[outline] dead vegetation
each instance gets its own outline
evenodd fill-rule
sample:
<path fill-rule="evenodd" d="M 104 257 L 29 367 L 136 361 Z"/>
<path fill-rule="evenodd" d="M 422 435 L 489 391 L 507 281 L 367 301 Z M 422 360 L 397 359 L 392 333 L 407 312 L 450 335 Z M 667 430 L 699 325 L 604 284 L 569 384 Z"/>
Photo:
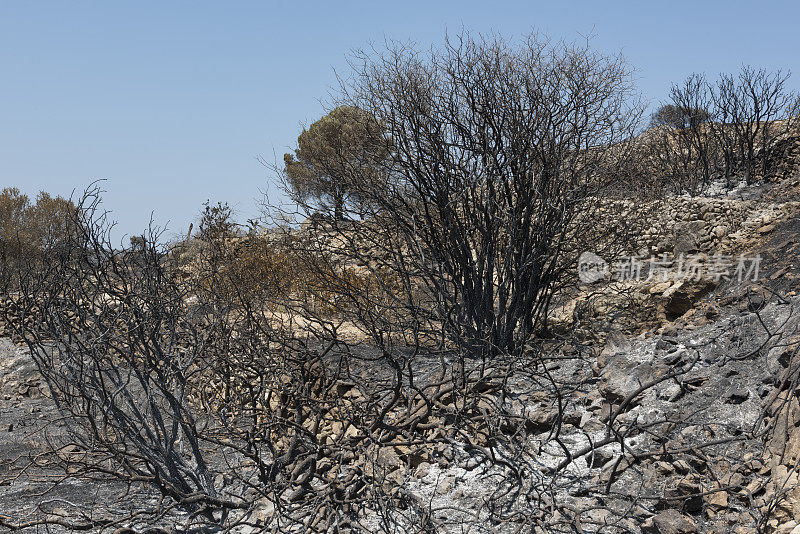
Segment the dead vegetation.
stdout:
<path fill-rule="evenodd" d="M 736 297 L 748 315 L 706 313 L 705 321 L 652 335 L 667 319 L 679 322 L 689 309 L 662 311 L 649 336 L 631 340 L 614 330 L 614 313 L 641 319 L 636 287 L 618 290 L 615 302 L 576 304 L 570 321 L 553 324 L 552 303 L 574 295 L 576 256 L 586 248 L 613 256 L 662 237 L 651 215 L 663 205 L 642 200 L 663 194 L 663 187 L 636 190 L 643 162 L 636 136 L 641 105 L 633 97 L 629 67 L 619 58 L 532 37 L 519 46 L 465 35 L 427 56 L 402 46 L 355 56 L 353 78 L 344 82 L 341 99 L 386 135 L 370 141 L 352 166 L 350 150 L 326 155 L 326 176 L 340 168 L 333 202 L 317 204 L 323 193 L 297 197 L 301 216 L 316 215 L 301 228 L 237 231 L 224 205 L 207 206 L 197 239 L 165 246 L 153 228 L 122 250 L 111 245 L 111 228 L 95 187 L 60 214 L 60 239 L 37 244 L 36 260 L 16 259 L 15 290 L 6 297 L 2 313 L 15 338 L 25 343 L 68 427 L 45 458 L 75 481 L 103 477 L 156 494 L 159 503 L 121 518 L 87 513 L 68 519 L 39 509 L 32 520 L 0 515 L 0 525 L 13 530 L 52 524 L 83 530 L 123 525 L 138 529 L 171 522 L 184 530 L 300 532 L 454 532 L 471 529 L 514 532 L 669 532 L 668 525 L 740 525 L 759 530 L 774 529 L 787 492 L 768 487 L 763 448 L 791 421 L 796 374 L 796 301 L 779 296 L 759 303 L 744 289 Z M 650 147 L 646 164 L 697 138 L 672 130 L 669 144 Z M 724 380 L 741 375 L 752 364 L 765 387 L 742 392 Z M 718 286 L 675 288 L 690 308 Z M 777 394 L 771 395 L 770 367 L 773 358 L 783 369 Z M 469 497 L 455 496 L 454 474 L 471 482 Z M 693 158 L 691 176 L 708 177 Z M 367 167 L 370 180 L 357 180 Z"/>

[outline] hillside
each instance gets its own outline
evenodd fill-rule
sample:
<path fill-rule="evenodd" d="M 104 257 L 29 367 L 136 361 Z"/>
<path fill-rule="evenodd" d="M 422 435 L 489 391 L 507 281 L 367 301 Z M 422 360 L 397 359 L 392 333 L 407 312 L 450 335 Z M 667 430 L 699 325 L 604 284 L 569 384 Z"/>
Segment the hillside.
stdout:
<path fill-rule="evenodd" d="M 537 339 L 520 361 L 497 362 L 463 397 L 442 376 L 460 363 L 444 351 L 396 347 L 394 356 L 375 348 L 364 334 L 341 337 L 342 350 L 327 348 L 310 364 L 296 363 L 299 374 L 278 375 L 277 392 L 319 383 L 319 391 L 304 393 L 303 402 L 322 405 L 316 425 L 307 424 L 314 414 L 297 405 L 298 423 L 317 448 L 313 459 L 276 478 L 275 493 L 255 494 L 249 505 L 230 509 L 230 531 L 344 531 L 449 532 L 636 532 L 659 533 L 724 532 L 800 532 L 800 355 L 800 238 L 800 176 L 797 169 L 800 139 L 780 146 L 786 162 L 777 178 L 711 196 L 673 197 L 656 201 L 649 211 L 657 215 L 638 238 L 635 254 L 644 269 L 625 280 L 607 279 L 581 286 L 558 302 L 550 318 L 553 336 Z M 199 516 L 160 502 L 146 484 L 85 471 L 87 452 L 74 439 L 26 349 L 3 338 L 0 361 L 0 526 L 36 531 L 48 522 L 54 531 L 79 529 L 130 532 L 180 531 L 193 528 Z M 234 495 L 264 473 L 250 473 L 259 460 L 240 448 L 225 454 L 226 440 L 208 440 L 211 482 L 220 499 Z M 384 427 L 372 422 L 379 402 L 393 395 L 401 401 L 386 405 Z M 704 274 L 695 278 L 677 272 L 677 259 L 690 260 Z M 735 270 L 740 258 L 760 263 L 740 280 Z M 651 259 L 669 258 L 668 275 L 654 269 Z M 7 300 L 8 320 L 23 321 L 19 311 Z M 94 303 L 105 311 L 123 309 L 123 303 Z M 267 364 L 256 363 L 256 376 L 271 377 Z M 277 412 L 293 405 L 277 400 L 266 408 Z M 279 436 L 274 443 L 291 452 L 295 447 Z M 619 258 L 606 258 L 613 278 Z M 483 364 L 466 359 L 467 372 Z M 245 348 L 231 341 L 231 353 Z M 309 343 L 303 355 L 318 350 Z"/>

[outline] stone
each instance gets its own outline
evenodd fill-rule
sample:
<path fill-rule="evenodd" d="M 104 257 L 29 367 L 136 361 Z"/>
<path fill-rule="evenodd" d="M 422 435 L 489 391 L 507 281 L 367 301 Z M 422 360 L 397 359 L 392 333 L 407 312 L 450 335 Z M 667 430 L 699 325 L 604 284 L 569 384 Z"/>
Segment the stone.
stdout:
<path fill-rule="evenodd" d="M 740 404 L 746 401 L 750 396 L 750 391 L 746 387 L 742 386 L 738 386 L 728 391 L 726 395 L 725 402 L 729 404 Z"/>
<path fill-rule="evenodd" d="M 772 232 L 775 228 L 775 224 L 768 224 L 758 229 L 758 233 L 762 235 Z"/>
<path fill-rule="evenodd" d="M 603 449 L 599 449 L 594 451 L 587 457 L 587 462 L 590 468 L 597 468 L 601 467 L 605 465 L 613 458 L 613 454 L 608 451 L 604 451 Z"/>
<path fill-rule="evenodd" d="M 716 286 L 717 282 L 705 279 L 697 280 L 685 279 L 680 281 L 664 293 L 660 309 L 667 320 L 671 321 L 680 317 L 693 308 L 698 301 L 713 290 Z"/>
<path fill-rule="evenodd" d="M 622 474 L 631 464 L 627 459 L 623 458 L 618 461 L 619 457 L 611 461 L 607 462 L 599 477 L 599 482 L 605 485 L 609 483 L 609 481 L 613 482 L 619 478 Z"/>
<path fill-rule="evenodd" d="M 728 227 L 723 225 L 718 225 L 713 229 L 713 233 L 716 237 L 720 239 L 727 235 L 729 231 Z"/>
<path fill-rule="evenodd" d="M 727 508 L 729 504 L 728 495 L 725 490 L 720 490 L 705 495 L 704 499 L 706 506 L 714 511 L 718 511 L 723 510 Z"/>
<path fill-rule="evenodd" d="M 429 474 L 431 467 L 430 463 L 425 462 L 421 462 L 417 467 L 414 472 L 414 476 L 419 479 L 423 479 Z"/>
<path fill-rule="evenodd" d="M 558 415 L 558 409 L 554 407 L 540 407 L 531 413 L 525 420 L 525 430 L 529 433 L 533 434 L 543 432 L 549 432 L 552 428 Z"/>
<path fill-rule="evenodd" d="M 701 238 L 706 234 L 706 223 L 703 221 L 690 221 L 676 224 L 674 228 L 675 240 L 675 244 L 673 250 L 675 256 L 691 254 L 699 251 Z"/>
<path fill-rule="evenodd" d="M 436 488 L 436 493 L 439 495 L 444 495 L 452 491 L 455 486 L 455 477 L 451 475 L 441 480 L 438 484 Z"/>
<path fill-rule="evenodd" d="M 669 509 L 658 513 L 641 525 L 641 532 L 644 534 L 692 534 L 698 532 L 696 523 L 690 518 L 673 509 Z"/>
<path fill-rule="evenodd" d="M 670 351 L 674 349 L 678 342 L 676 338 L 669 336 L 664 336 L 662 335 L 656 342 L 655 346 L 656 350 Z"/>
<path fill-rule="evenodd" d="M 659 364 L 652 364 L 644 363 L 628 358 L 623 352 L 608 357 L 604 361 L 605 365 L 599 370 L 600 382 L 600 391 L 607 400 L 615 404 L 619 404 L 639 389 L 644 384 L 668 373 L 667 367 Z M 632 400 L 628 407 L 631 408 L 641 402 L 641 395 Z"/>
<path fill-rule="evenodd" d="M 702 511 L 703 499 L 701 495 L 701 486 L 699 476 L 694 474 L 689 474 L 679 481 L 677 485 L 666 489 L 665 494 L 666 499 L 661 503 L 661 508 L 671 508 L 677 506 L 690 513 Z"/>

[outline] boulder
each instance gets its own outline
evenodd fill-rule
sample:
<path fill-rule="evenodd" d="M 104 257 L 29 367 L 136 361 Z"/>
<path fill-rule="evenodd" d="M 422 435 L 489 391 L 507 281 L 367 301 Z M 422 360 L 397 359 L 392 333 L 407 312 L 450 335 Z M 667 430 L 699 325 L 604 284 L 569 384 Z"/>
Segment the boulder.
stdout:
<path fill-rule="evenodd" d="M 682 254 L 691 254 L 699 251 L 702 238 L 707 234 L 706 229 L 706 222 L 696 220 L 695 221 L 681 222 L 676 224 L 674 228 L 675 240 L 673 251 L 674 255 L 678 256 Z"/>
<path fill-rule="evenodd" d="M 718 283 L 709 279 L 693 280 L 695 279 L 685 279 L 670 287 L 663 295 L 663 300 L 659 309 L 668 320 L 674 320 L 680 317 L 693 308 L 698 301 L 713 290 Z"/>
<path fill-rule="evenodd" d="M 619 404 L 635 392 L 644 384 L 669 372 L 666 366 L 641 362 L 628 357 L 625 353 L 608 354 L 603 358 L 598 358 L 598 372 L 600 380 L 600 392 L 610 403 Z M 642 399 L 635 399 L 630 403 L 629 408 L 635 406 Z"/>

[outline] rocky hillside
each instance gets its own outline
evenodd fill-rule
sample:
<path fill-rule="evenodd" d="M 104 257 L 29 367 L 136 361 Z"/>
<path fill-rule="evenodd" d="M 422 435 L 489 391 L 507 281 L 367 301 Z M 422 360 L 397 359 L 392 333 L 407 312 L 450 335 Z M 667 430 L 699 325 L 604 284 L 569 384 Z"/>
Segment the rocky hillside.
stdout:
<path fill-rule="evenodd" d="M 552 317 L 553 337 L 536 346 L 548 359 L 483 384 L 478 404 L 465 408 L 453 394 L 436 397 L 437 415 L 418 427 L 419 441 L 370 442 L 356 454 L 320 459 L 318 471 L 369 480 L 405 506 L 383 514 L 378 506 L 367 513 L 344 513 L 328 531 L 419 532 L 419 517 L 425 517 L 427 532 L 575 532 L 694 533 L 800 533 L 800 262 L 800 184 L 794 164 L 800 146 L 795 142 L 784 147 L 790 161 L 780 179 L 708 196 L 662 200 L 652 211 L 657 213 L 632 254 L 644 263 L 637 277 L 614 279 L 618 258 L 609 258 L 609 277 L 587 285 L 558 304 Z M 47 518 L 64 531 L 86 519 L 86 507 L 112 513 L 155 507 L 155 497 L 142 486 L 132 496 L 108 481 L 96 479 L 63 480 L 48 492 L 45 485 L 61 476 L 36 458 L 46 450 L 47 428 L 58 437 L 62 426 L 27 352 L 4 339 L 0 345 L 0 526 L 39 528 L 35 518 Z M 392 380 L 391 369 L 377 355 L 349 368 L 353 380 L 336 383 L 342 414 L 368 395 L 370 388 Z M 272 525 L 279 506 L 303 511 L 314 494 L 306 489 L 235 513 L 234 532 L 260 532 Z M 440 357 L 431 353 L 407 362 L 420 391 L 436 381 Z M 336 445 L 364 438 L 357 427 L 333 423 L 319 430 L 319 441 Z M 176 509 L 156 519 L 157 528 L 181 530 L 188 518 Z M 741 279 L 735 272 L 737 258 L 759 258 L 758 270 Z M 677 276 L 677 258 L 691 259 L 703 276 Z M 131 521 L 101 525 L 96 530 L 145 531 L 144 525 Z M 670 258 L 666 272 L 655 272 L 649 258 Z M 214 482 L 221 493 L 231 482 L 222 475 Z M 286 530 L 298 532 L 310 527 L 307 521 Z"/>

